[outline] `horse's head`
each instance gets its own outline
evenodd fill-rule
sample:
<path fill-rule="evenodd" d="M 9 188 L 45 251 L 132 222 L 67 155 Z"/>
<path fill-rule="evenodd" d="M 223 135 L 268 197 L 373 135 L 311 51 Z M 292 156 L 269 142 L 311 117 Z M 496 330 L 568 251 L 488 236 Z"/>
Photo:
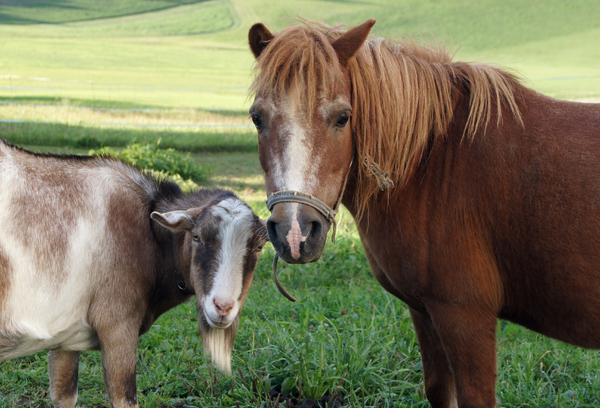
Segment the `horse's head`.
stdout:
<path fill-rule="evenodd" d="M 269 206 L 272 213 L 267 225 L 270 239 L 279 255 L 288 263 L 309 263 L 320 258 L 333 218 L 341 200 L 353 157 L 351 88 L 347 65 L 365 41 L 375 21 L 371 19 L 359 26 L 342 34 L 333 32 L 328 34 L 305 25 L 294 26 L 274 35 L 262 24 L 253 25 L 249 33 L 250 47 L 257 59 L 258 74 L 253 85 L 255 100 L 249 112 L 258 132 L 260 162 L 264 171 Z"/>

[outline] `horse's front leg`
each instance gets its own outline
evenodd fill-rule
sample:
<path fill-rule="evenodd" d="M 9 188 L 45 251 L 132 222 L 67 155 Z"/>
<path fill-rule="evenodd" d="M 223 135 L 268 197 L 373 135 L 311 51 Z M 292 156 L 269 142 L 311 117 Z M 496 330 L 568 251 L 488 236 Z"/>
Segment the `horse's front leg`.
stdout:
<path fill-rule="evenodd" d="M 433 340 L 435 335 L 440 341 L 431 355 L 440 357 L 443 350 L 448 366 L 443 370 L 440 363 L 431 363 L 438 371 L 436 375 L 447 379 L 449 369 L 454 377 L 456 404 L 458 408 L 496 408 L 495 384 L 496 380 L 496 330 L 497 320 L 494 312 L 480 307 L 452 304 L 445 302 L 427 302 L 427 312 L 430 317 L 429 335 Z M 426 343 L 432 340 L 425 338 Z M 452 406 L 447 404 L 439 406 Z"/>
<path fill-rule="evenodd" d="M 432 408 L 457 408 L 456 393 L 456 389 L 452 372 L 442 344 L 434 327 L 430 317 L 426 312 L 422 312 L 409 308 L 419 342 L 420 350 L 423 366 L 426 394 Z"/>
<path fill-rule="evenodd" d="M 78 367 L 80 351 L 69 351 L 51 350 L 48 357 L 50 384 L 50 396 L 53 403 L 56 408 L 75 408 L 78 395 Z"/>

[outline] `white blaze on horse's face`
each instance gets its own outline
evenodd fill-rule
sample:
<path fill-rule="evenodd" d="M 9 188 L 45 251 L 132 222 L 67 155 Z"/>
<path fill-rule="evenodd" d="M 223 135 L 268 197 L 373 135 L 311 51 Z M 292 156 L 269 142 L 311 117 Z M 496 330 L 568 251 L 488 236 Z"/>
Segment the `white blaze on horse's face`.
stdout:
<path fill-rule="evenodd" d="M 282 167 L 283 171 L 280 180 L 274 180 L 279 190 L 290 190 L 304 192 L 308 194 L 315 195 L 318 184 L 318 177 L 317 170 L 323 158 L 323 151 L 316 151 L 312 145 L 313 141 L 310 134 L 311 129 L 307 128 L 306 122 L 306 113 L 302 111 L 300 107 L 296 106 L 288 101 L 286 101 L 281 110 L 286 119 L 282 126 L 282 131 L 281 136 L 288 138 L 288 145 L 286 150 L 283 154 L 284 163 Z"/>
<path fill-rule="evenodd" d="M 330 98 L 321 95 L 318 99 L 320 103 L 309 111 L 299 103 L 294 104 L 285 98 L 278 104 L 263 97 L 257 98 L 251 110 L 254 120 L 258 123 L 259 135 L 259 153 L 265 174 L 267 194 L 282 191 L 296 191 L 313 196 L 333 208 L 341 198 L 343 187 L 352 157 L 352 137 L 349 124 L 351 109 L 346 89 Z M 310 239 L 318 237 L 312 244 L 319 256 L 326 238 L 329 224 L 316 209 L 301 203 L 291 202 L 280 202 L 273 207 L 270 232 L 275 234 L 275 223 L 278 229 L 276 233 L 279 238 L 273 243 L 287 262 L 304 262 L 308 253 L 311 262 L 319 258 L 312 253 L 306 251 Z"/>

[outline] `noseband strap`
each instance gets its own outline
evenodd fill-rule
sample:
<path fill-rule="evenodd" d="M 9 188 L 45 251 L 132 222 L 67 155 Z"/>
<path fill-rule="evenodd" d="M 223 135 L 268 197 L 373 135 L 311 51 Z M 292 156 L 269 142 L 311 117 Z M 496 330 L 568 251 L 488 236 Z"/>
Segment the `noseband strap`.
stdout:
<path fill-rule="evenodd" d="M 335 218 L 342 200 L 353 161 L 353 157 L 348 167 L 342 186 L 335 204 L 333 208 L 329 206 L 319 199 L 309 194 L 304 193 L 292 190 L 282 190 L 274 193 L 269 196 L 266 202 L 267 207 L 271 212 L 274 205 L 280 202 L 293 202 L 307 205 L 314 208 L 327 220 L 332 227 L 332 242 L 335 243 L 335 240 L 337 225 Z"/>
<path fill-rule="evenodd" d="M 307 205 L 317 210 L 329 223 L 329 224 L 334 226 L 334 232 L 336 223 L 335 218 L 337 211 L 337 207 L 336 209 L 329 207 L 326 203 L 311 195 L 296 191 L 290 190 L 284 190 L 273 193 L 269 196 L 266 202 L 267 207 L 271 212 L 274 205 L 281 202 L 292 202 Z"/>

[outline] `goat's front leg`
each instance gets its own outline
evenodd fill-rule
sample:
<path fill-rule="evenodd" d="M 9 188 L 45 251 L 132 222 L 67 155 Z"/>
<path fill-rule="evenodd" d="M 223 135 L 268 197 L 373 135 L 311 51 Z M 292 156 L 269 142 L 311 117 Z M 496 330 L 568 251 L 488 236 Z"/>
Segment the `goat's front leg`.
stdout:
<path fill-rule="evenodd" d="M 49 358 L 50 396 L 53 403 L 56 408 L 75 408 L 78 396 L 78 367 L 80 351 L 69 351 L 53 350 L 49 352 Z"/>
<path fill-rule="evenodd" d="M 112 330 L 108 333 L 99 334 L 101 346 L 104 377 L 112 408 L 138 408 L 136 384 L 136 354 L 138 339 L 138 332 L 134 330 L 129 330 L 123 328 Z"/>

